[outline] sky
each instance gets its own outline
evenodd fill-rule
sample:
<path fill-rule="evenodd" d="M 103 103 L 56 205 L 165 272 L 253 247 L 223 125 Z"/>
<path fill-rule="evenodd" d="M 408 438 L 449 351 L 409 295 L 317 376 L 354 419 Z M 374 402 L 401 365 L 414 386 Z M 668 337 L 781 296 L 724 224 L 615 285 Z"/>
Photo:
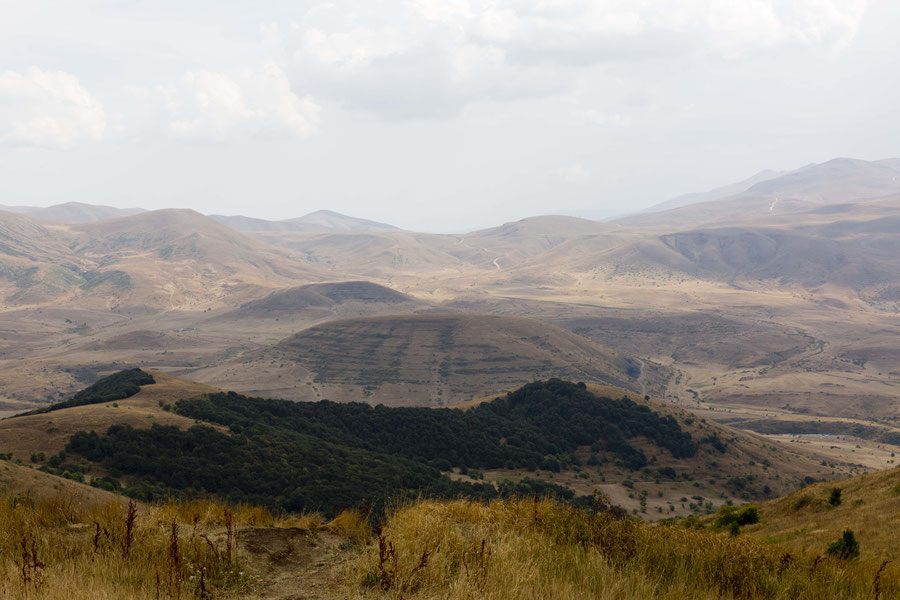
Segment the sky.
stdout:
<path fill-rule="evenodd" d="M 0 204 L 44 206 L 70 201 L 149 209 L 184 207 L 206 213 L 285 219 L 324 208 L 420 231 L 462 232 L 541 214 L 567 214 L 595 219 L 635 211 L 684 193 L 701 191 L 747 178 L 764 169 L 787 170 L 841 156 L 871 160 L 900 156 L 900 1 L 886 0 L 415 0 L 284 1 L 0 0 Z"/>

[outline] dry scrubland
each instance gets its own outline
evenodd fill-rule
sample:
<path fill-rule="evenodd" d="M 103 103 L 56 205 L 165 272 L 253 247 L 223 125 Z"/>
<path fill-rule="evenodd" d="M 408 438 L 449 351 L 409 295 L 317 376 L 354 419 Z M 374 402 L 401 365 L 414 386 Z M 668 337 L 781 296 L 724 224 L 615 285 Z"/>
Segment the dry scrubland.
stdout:
<path fill-rule="evenodd" d="M 119 499 L 84 505 L 72 494 L 38 500 L 4 495 L 0 502 L 0 597 L 14 599 L 273 598 L 542 599 L 615 598 L 620 600 L 701 598 L 887 599 L 900 594 L 900 575 L 892 564 L 882 569 L 882 560 L 865 551 L 861 559 L 846 561 L 822 556 L 822 547 L 803 552 L 741 533 L 737 538 L 725 533 L 685 527 L 683 522 L 655 526 L 601 512 L 581 511 L 546 500 L 528 499 L 484 503 L 420 501 L 395 508 L 375 534 L 363 514 L 347 510 L 329 523 L 314 515 L 278 519 L 262 508 L 247 507 L 228 508 L 206 501 L 135 507 Z"/>

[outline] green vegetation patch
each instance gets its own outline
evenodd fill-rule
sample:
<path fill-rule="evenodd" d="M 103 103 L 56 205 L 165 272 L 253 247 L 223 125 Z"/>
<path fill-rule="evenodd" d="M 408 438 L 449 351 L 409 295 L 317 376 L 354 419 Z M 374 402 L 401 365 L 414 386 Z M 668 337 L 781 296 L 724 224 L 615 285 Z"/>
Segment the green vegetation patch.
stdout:
<path fill-rule="evenodd" d="M 633 468 L 646 466 L 647 457 L 626 441 L 642 435 L 679 457 L 694 456 L 698 447 L 672 417 L 663 417 L 625 398 L 617 400 L 593 396 L 582 384 L 553 380 L 534 383 L 468 411 L 448 409 L 374 407 L 360 403 L 303 403 L 247 397 L 230 391 L 177 402 L 174 411 L 195 420 L 229 427 L 229 434 L 201 424 L 186 430 L 156 425 L 147 430 L 115 425 L 104 434 L 80 432 L 71 438 L 67 449 L 103 465 L 107 472 L 135 481 L 125 492 L 147 500 L 169 495 L 206 494 L 288 510 L 319 510 L 369 503 L 379 506 L 392 497 L 409 493 L 438 497 L 464 496 L 484 499 L 539 493 L 572 500 L 574 493 L 566 488 L 529 479 L 494 484 L 454 481 L 441 471 L 497 468 L 557 471 L 574 463 L 577 446 L 599 445 Z"/>
<path fill-rule="evenodd" d="M 75 394 L 71 399 L 43 408 L 23 413 L 18 416 L 41 414 L 72 407 L 91 404 L 96 404 L 128 398 L 138 393 L 141 386 L 155 383 L 154 377 L 138 368 L 121 371 L 101 379 L 92 385 Z"/>

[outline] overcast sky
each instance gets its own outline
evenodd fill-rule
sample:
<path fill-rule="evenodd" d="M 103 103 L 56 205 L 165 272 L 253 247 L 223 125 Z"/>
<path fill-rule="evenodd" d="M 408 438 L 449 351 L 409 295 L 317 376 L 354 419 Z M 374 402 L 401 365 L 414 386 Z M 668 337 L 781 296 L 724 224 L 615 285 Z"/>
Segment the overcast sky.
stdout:
<path fill-rule="evenodd" d="M 365 0 L 347 2 L 162 0 L 0 0 L 0 204 L 48 205 L 72 201 L 147 208 L 188 207 L 204 212 L 287 219 L 323 208 L 425 231 L 464 231 L 539 214 L 563 213 L 591 217 L 636 210 L 678 195 L 741 180 L 763 169 L 789 169 L 843 155 L 873 160 L 900 155 L 900 1 L 880 0 Z"/>

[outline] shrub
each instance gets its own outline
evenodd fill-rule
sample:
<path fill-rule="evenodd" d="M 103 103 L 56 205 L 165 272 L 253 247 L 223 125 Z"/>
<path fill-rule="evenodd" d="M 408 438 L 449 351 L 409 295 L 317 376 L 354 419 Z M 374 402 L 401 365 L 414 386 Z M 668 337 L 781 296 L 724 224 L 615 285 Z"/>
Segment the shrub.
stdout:
<path fill-rule="evenodd" d="M 732 535 L 737 535 L 740 526 L 754 524 L 759 522 L 759 515 L 756 506 L 746 506 L 740 509 L 733 506 L 723 506 L 719 511 L 719 513 L 714 523 L 715 529 L 728 529 Z"/>
<path fill-rule="evenodd" d="M 832 506 L 839 506 L 842 502 L 841 494 L 842 492 L 841 488 L 836 487 L 831 489 L 830 495 L 828 499 L 828 504 Z"/>
<path fill-rule="evenodd" d="M 846 529 L 838 540 L 829 545 L 825 554 L 844 560 L 848 560 L 858 558 L 860 554 L 859 544 L 852 530 Z"/>
<path fill-rule="evenodd" d="M 804 494 L 797 499 L 793 506 L 794 511 L 799 510 L 811 504 L 813 500 L 812 496 L 808 494 Z"/>

